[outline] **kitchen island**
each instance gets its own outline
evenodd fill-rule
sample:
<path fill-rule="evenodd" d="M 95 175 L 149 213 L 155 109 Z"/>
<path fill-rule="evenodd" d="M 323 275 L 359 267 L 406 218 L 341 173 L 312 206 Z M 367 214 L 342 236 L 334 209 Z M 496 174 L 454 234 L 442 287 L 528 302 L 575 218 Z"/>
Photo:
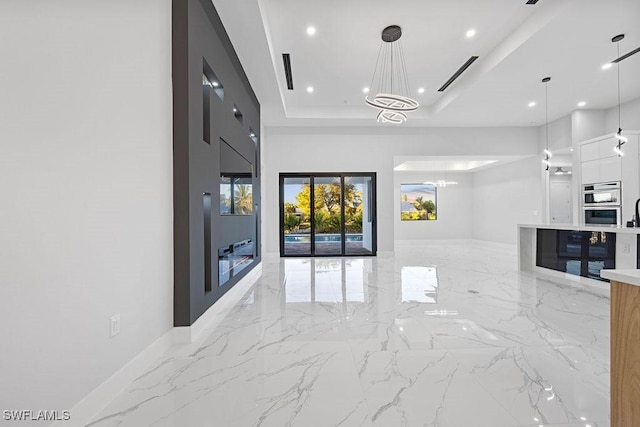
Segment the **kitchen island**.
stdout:
<path fill-rule="evenodd" d="M 610 280 L 611 292 L 611 426 L 636 426 L 640 425 L 640 379 L 640 270 L 636 269 L 602 270 L 602 277 Z"/>
<path fill-rule="evenodd" d="M 630 228 L 606 225 L 542 224 L 518 224 L 518 262 L 520 271 L 533 271 L 568 278 L 582 277 L 593 281 L 606 280 L 600 277 L 601 269 L 637 269 L 639 265 L 640 228 Z"/>

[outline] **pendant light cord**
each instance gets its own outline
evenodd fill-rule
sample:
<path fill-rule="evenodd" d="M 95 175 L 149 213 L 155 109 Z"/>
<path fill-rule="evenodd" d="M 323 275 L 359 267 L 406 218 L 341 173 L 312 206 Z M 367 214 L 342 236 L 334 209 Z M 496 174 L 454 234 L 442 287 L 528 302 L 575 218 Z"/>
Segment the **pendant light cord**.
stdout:
<path fill-rule="evenodd" d="M 617 65 L 617 71 L 618 101 L 619 124 L 619 134 L 621 131 L 621 105 L 620 84 L 620 62 L 618 62 Z M 620 53 L 619 42 L 620 41 L 616 42 L 617 48 L 617 57 L 620 58 Z"/>
<path fill-rule="evenodd" d="M 546 149 L 549 150 L 549 132 L 548 125 L 549 127 L 548 114 L 548 82 L 546 82 L 545 85 L 545 118 L 546 124 L 545 129 L 546 127 Z"/>

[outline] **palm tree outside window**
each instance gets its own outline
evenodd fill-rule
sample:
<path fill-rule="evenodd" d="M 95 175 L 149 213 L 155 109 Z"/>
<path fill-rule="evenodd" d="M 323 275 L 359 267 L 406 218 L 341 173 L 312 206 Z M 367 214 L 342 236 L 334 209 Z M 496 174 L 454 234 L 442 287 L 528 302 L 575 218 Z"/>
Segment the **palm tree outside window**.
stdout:
<path fill-rule="evenodd" d="M 250 174 L 245 175 L 225 175 L 221 176 L 220 189 L 220 214 L 225 215 L 253 215 L 253 209 L 252 184 L 252 178 Z"/>

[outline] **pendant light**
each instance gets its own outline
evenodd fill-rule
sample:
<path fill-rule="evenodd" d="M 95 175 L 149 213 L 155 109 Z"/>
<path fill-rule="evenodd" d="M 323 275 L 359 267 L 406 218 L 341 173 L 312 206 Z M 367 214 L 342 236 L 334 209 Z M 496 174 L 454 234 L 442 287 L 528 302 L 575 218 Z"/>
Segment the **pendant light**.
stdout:
<path fill-rule="evenodd" d="M 377 122 L 400 124 L 407 120 L 407 112 L 416 111 L 419 103 L 410 97 L 410 89 L 406 69 L 404 55 L 401 42 L 402 30 L 399 25 L 390 25 L 383 29 L 381 36 L 381 44 L 369 92 L 376 94 L 371 100 L 367 95 L 365 100 L 368 105 L 378 110 Z"/>
<path fill-rule="evenodd" d="M 620 63 L 616 61 L 617 71 L 617 86 L 618 108 L 618 130 L 616 133 L 617 144 L 614 148 L 614 151 L 619 157 L 624 156 L 624 152 L 622 151 L 622 147 L 629 139 L 621 135 L 622 131 L 621 124 L 621 107 L 620 84 Z M 619 34 L 612 38 L 612 42 L 616 43 L 617 49 L 617 55 L 620 59 L 620 49 L 619 42 L 625 38 L 624 34 Z"/>
<path fill-rule="evenodd" d="M 549 149 L 549 133 L 548 126 L 549 128 L 548 115 L 548 83 L 551 79 L 551 77 L 546 77 L 541 80 L 545 85 L 545 120 L 546 142 L 546 147 L 543 151 L 545 158 L 541 161 L 546 165 L 545 171 L 549 171 L 551 165 L 550 160 L 552 157 L 552 153 Z"/>

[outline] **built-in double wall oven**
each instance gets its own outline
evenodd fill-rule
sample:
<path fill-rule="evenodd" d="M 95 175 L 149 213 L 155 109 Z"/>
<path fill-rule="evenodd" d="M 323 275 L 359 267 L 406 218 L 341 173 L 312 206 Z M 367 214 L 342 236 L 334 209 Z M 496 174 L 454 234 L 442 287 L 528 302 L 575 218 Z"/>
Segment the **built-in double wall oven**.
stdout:
<path fill-rule="evenodd" d="M 585 224 L 612 225 L 621 225 L 621 208 L 622 194 L 620 181 L 609 182 L 583 185 L 583 196 L 582 200 Z"/>

